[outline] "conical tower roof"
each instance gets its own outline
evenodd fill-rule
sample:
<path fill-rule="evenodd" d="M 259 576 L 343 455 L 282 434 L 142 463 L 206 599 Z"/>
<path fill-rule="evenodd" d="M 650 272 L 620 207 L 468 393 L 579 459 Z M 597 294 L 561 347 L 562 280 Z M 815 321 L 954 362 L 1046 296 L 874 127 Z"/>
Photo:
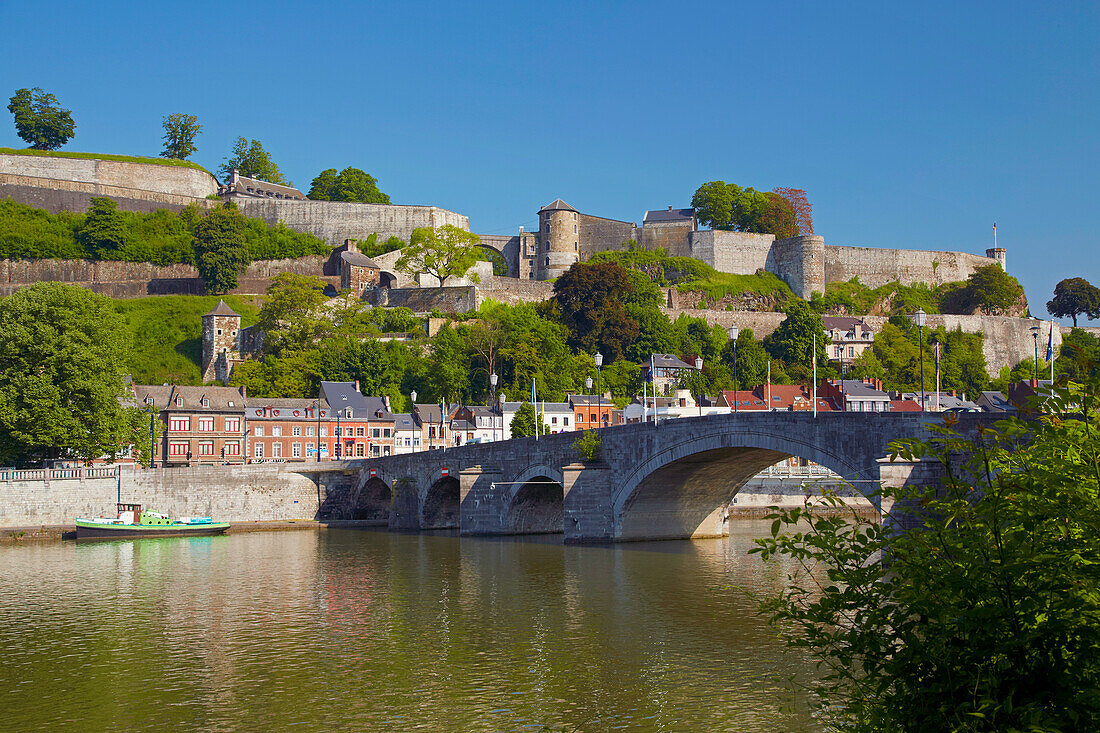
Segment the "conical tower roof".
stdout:
<path fill-rule="evenodd" d="M 576 209 L 558 197 L 551 203 L 541 209 L 540 208 L 540 213 L 544 211 L 564 210 L 569 211 L 576 211 Z"/>
<path fill-rule="evenodd" d="M 208 316 L 222 316 L 241 317 L 236 313 L 224 302 L 225 301 L 220 299 L 217 305 L 209 312 L 203 316 L 204 318 Z"/>

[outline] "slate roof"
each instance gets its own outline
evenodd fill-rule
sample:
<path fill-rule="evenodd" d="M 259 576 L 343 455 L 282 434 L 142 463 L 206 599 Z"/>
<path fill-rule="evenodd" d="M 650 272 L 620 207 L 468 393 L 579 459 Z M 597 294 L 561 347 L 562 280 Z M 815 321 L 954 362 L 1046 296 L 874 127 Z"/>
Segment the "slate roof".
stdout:
<path fill-rule="evenodd" d="M 290 186 L 286 186 L 258 179 L 238 175 L 236 193 L 246 195 L 252 195 L 265 198 L 269 194 L 278 194 L 285 198 L 305 199 L 304 194 L 299 190 Z"/>
<path fill-rule="evenodd" d="M 739 410 L 766 410 L 770 409 L 762 398 L 752 390 L 721 390 L 721 399 L 726 403 L 732 411 L 735 400 Z"/>
<path fill-rule="evenodd" d="M 415 431 L 417 427 L 410 413 L 398 413 L 392 415 L 394 422 L 394 429 L 397 431 Z"/>
<path fill-rule="evenodd" d="M 834 330 L 838 329 L 851 330 L 858 324 L 862 325 L 865 331 L 870 331 L 872 330 L 868 324 L 864 323 L 862 318 L 846 316 L 823 316 L 822 319 L 825 330 Z"/>
<path fill-rule="evenodd" d="M 689 369 L 694 369 L 694 366 L 688 364 L 673 354 L 652 354 L 652 363 L 655 368 L 666 368 Z M 643 363 L 643 369 L 648 372 L 648 365 Z"/>
<path fill-rule="evenodd" d="M 344 251 L 340 256 L 342 260 L 353 266 L 362 267 L 369 267 L 377 269 L 381 269 L 379 264 L 369 257 L 359 252 L 350 252 Z"/>
<path fill-rule="evenodd" d="M 240 317 L 239 314 L 235 313 L 223 300 L 219 300 L 218 304 L 209 312 L 204 316 L 227 316 Z"/>
<path fill-rule="evenodd" d="M 875 398 L 888 401 L 890 396 L 885 392 L 876 388 L 872 385 L 861 380 L 839 380 L 842 386 L 846 395 L 852 397 L 866 397 Z"/>
<path fill-rule="evenodd" d="M 539 213 L 546 211 L 564 210 L 569 211 L 576 211 L 576 209 L 559 198 L 540 209 Z"/>
<path fill-rule="evenodd" d="M 682 209 L 670 209 L 646 211 L 642 223 L 692 222 L 696 211 L 692 208 L 684 208 Z"/>
<path fill-rule="evenodd" d="M 984 411 L 991 412 L 1003 411 L 1004 412 L 1011 412 L 1015 411 L 1016 407 L 1008 401 L 1004 394 L 999 391 L 982 391 L 979 399 Z"/>
<path fill-rule="evenodd" d="M 158 400 L 158 404 L 162 404 L 169 409 L 175 409 L 244 412 L 246 404 L 246 399 L 242 388 L 218 386 L 185 386 L 171 385 L 169 394 L 163 403 Z M 205 396 L 207 400 L 207 406 L 202 406 L 202 400 Z M 177 406 L 177 397 L 182 404 Z"/>
<path fill-rule="evenodd" d="M 367 419 L 374 416 L 373 406 L 355 387 L 355 382 L 328 382 L 322 381 L 320 393 L 322 398 L 327 401 L 331 408 L 342 417 L 346 417 L 346 411 L 349 407 L 352 411 L 352 419 Z"/>
<path fill-rule="evenodd" d="M 317 415 L 313 413 L 309 417 L 305 417 L 307 410 L 313 410 L 317 404 L 317 400 L 313 399 L 287 398 L 247 398 L 245 404 L 249 420 L 295 420 L 316 419 Z M 323 398 L 320 403 L 321 411 L 320 417 L 327 420 L 330 416 L 329 406 Z M 294 411 L 299 413 L 296 417 Z"/>

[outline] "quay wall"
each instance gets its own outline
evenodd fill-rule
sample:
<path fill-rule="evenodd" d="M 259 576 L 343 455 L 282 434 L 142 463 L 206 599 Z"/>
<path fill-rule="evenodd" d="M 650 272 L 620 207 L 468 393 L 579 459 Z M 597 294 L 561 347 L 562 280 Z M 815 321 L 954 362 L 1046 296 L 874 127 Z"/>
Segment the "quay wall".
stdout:
<path fill-rule="evenodd" d="M 77 516 L 113 515 L 117 497 L 172 516 L 212 516 L 220 521 L 239 522 L 278 521 L 322 518 L 324 504 L 330 493 L 344 494 L 357 478 L 359 469 L 354 461 L 344 462 L 325 462 L 323 471 L 306 472 L 303 464 L 269 464 L 180 468 L 136 469 L 125 465 L 118 476 L 85 478 L 0 480 L 0 527 L 71 526 Z"/>

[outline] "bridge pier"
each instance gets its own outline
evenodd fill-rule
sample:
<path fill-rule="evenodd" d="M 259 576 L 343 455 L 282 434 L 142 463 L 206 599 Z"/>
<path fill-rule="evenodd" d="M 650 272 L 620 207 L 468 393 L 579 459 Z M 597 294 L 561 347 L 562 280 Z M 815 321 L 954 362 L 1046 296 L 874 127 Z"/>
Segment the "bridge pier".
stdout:
<path fill-rule="evenodd" d="M 563 468 L 563 497 L 565 541 L 573 543 L 592 542 L 609 542 L 614 540 L 613 493 L 613 470 L 605 463 L 586 464 L 582 463 L 572 463 Z"/>
<path fill-rule="evenodd" d="M 507 491 L 505 486 L 496 484 L 502 481 L 502 471 L 498 465 L 476 465 L 463 469 L 460 473 L 460 535 L 471 535 L 501 534 L 505 533 L 504 521 L 507 510 Z"/>

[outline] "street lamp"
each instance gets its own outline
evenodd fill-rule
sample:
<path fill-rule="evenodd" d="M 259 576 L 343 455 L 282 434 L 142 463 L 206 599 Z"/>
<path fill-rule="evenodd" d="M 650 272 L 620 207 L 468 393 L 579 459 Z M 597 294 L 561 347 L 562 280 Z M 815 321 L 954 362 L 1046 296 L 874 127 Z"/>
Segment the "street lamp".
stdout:
<path fill-rule="evenodd" d="M 506 399 L 506 395 L 502 391 L 498 397 L 501 426 L 500 434 L 503 441 L 503 434 L 504 408 Z"/>
<path fill-rule="evenodd" d="M 737 398 L 738 382 L 737 349 L 737 341 L 739 330 L 737 326 L 730 326 L 727 330 L 727 334 L 733 343 L 734 353 L 734 413 L 738 412 Z"/>
<path fill-rule="evenodd" d="M 155 400 L 150 400 L 150 421 L 149 425 L 150 433 L 150 453 L 149 468 L 151 469 L 155 468 L 155 450 L 156 446 L 155 429 L 155 417 L 156 413 L 155 406 Z"/>
<path fill-rule="evenodd" d="M 321 414 L 320 405 L 320 395 L 316 401 L 316 415 L 317 425 L 316 434 L 317 432 L 316 441 L 316 461 L 321 462 L 320 439 Z"/>
<path fill-rule="evenodd" d="M 700 417 L 701 415 L 701 401 L 703 394 L 703 388 L 702 373 L 703 361 L 701 357 L 697 356 L 694 362 L 695 367 L 699 375 L 700 390 L 700 394 L 697 400 L 697 405 Z"/>
<path fill-rule="evenodd" d="M 590 394 L 593 385 L 593 381 L 590 376 L 586 378 L 585 382 L 586 390 L 586 394 Z"/>
<path fill-rule="evenodd" d="M 415 413 L 417 393 L 415 389 L 410 392 L 411 407 L 410 410 L 410 418 L 413 418 Z M 414 445 L 414 453 L 417 446 Z M 423 440 L 423 434 L 420 439 Z"/>
<path fill-rule="evenodd" d="M 1040 332 L 1040 327 L 1036 325 L 1030 328 L 1032 333 L 1034 344 L 1034 377 L 1036 388 L 1038 384 L 1038 340 Z"/>
<path fill-rule="evenodd" d="M 913 321 L 918 327 L 920 350 L 920 365 L 921 387 L 921 411 L 926 411 L 926 403 L 924 373 L 923 350 L 923 328 L 926 322 L 926 314 L 921 307 L 913 314 Z"/>
<path fill-rule="evenodd" d="M 597 381 L 598 403 L 598 427 L 603 425 L 602 404 L 602 385 L 600 379 L 600 371 L 603 361 L 603 356 L 601 353 L 597 352 L 594 357 L 595 365 L 597 369 Z"/>

